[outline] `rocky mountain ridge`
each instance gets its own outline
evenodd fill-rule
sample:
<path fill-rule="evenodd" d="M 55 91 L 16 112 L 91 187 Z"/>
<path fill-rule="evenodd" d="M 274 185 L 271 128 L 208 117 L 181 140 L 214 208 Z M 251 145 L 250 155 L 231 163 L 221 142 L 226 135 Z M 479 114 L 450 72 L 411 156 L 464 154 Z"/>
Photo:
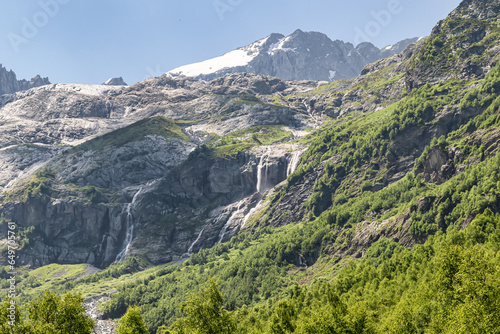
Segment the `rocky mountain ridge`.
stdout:
<path fill-rule="evenodd" d="M 288 36 L 274 33 L 265 38 L 216 58 L 199 63 L 179 67 L 168 72 L 171 76 L 187 76 L 209 81 L 228 74 L 244 72 L 274 76 L 284 80 L 308 80 L 329 81 L 354 78 L 359 74 L 365 65 L 401 52 L 410 44 L 416 42 L 418 38 L 405 39 L 391 46 L 380 49 L 367 41 L 355 47 L 350 43 L 345 43 L 339 40 L 332 41 L 328 36 L 318 32 L 304 32 L 299 29 Z"/>
<path fill-rule="evenodd" d="M 122 77 L 117 77 L 115 78 L 111 78 L 109 79 L 101 85 L 119 86 L 128 86 L 128 85 L 124 80 Z"/>
<path fill-rule="evenodd" d="M 29 81 L 24 79 L 18 80 L 15 73 L 11 70 L 9 71 L 0 64 L 0 96 L 6 94 L 13 94 L 13 93 L 45 85 L 50 84 L 49 79 L 47 78 L 43 78 L 38 75 L 33 78 Z"/>

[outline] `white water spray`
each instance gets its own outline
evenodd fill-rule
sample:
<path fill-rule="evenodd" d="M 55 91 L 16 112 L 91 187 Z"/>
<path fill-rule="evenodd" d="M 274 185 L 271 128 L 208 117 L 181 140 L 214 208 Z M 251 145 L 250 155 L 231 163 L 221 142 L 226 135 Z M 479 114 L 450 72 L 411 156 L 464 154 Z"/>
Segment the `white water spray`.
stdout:
<path fill-rule="evenodd" d="M 293 173 L 296 169 L 300 160 L 301 153 L 300 151 L 296 151 L 294 152 L 293 152 L 292 156 L 288 164 L 287 169 L 287 177 Z"/>
<path fill-rule="evenodd" d="M 124 245 L 122 251 L 116 256 L 115 262 L 121 262 L 124 258 L 128 251 L 131 243 L 133 239 L 134 225 L 134 218 L 132 212 L 132 210 L 139 195 L 142 192 L 143 188 L 142 186 L 135 194 L 133 197 L 132 202 L 128 204 L 126 209 L 127 215 L 127 227 L 126 236 L 124 241 Z"/>
<path fill-rule="evenodd" d="M 266 153 L 261 156 L 259 163 L 257 167 L 257 192 L 262 192 L 260 191 L 266 190 L 264 188 L 267 183 L 268 168 L 267 161 L 268 158 L 271 150 L 268 146 Z M 263 174 L 263 170 L 264 168 L 264 172 Z M 264 167 L 265 164 L 265 169 Z"/>
<path fill-rule="evenodd" d="M 198 243 L 201 238 L 202 235 L 205 229 L 204 227 L 200 232 L 196 239 L 195 240 L 191 245 L 188 250 L 188 255 L 190 256 L 192 254 L 194 246 Z"/>
<path fill-rule="evenodd" d="M 315 128 L 317 128 L 319 127 L 319 123 L 317 119 L 314 117 L 312 108 L 305 102 L 307 101 L 303 101 L 303 104 L 309 116 L 313 121 L 315 124 Z"/>
<path fill-rule="evenodd" d="M 253 208 L 246 214 L 244 218 L 242 227 L 244 227 L 246 223 L 251 216 L 256 210 L 256 207 Z"/>
<path fill-rule="evenodd" d="M 218 236 L 218 243 L 221 243 L 224 237 L 228 227 L 229 227 L 235 218 L 235 217 L 239 212 L 241 208 L 241 207 L 244 203 L 244 200 L 242 200 L 238 203 L 238 207 L 237 208 L 232 214 L 228 220 L 223 227 Z"/>

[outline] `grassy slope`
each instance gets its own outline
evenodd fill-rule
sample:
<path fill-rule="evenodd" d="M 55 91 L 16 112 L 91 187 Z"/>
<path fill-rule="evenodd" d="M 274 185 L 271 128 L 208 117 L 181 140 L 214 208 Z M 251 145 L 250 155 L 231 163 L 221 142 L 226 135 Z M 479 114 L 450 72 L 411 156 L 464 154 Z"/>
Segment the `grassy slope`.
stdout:
<path fill-rule="evenodd" d="M 121 129 L 116 130 L 87 142 L 72 149 L 77 151 L 84 150 L 98 150 L 109 146 L 120 147 L 130 142 L 139 140 L 149 135 L 154 135 L 161 136 L 165 138 L 173 138 L 185 141 L 191 141 L 183 132 L 181 127 L 174 121 L 164 117 L 158 116 L 141 120 Z"/>

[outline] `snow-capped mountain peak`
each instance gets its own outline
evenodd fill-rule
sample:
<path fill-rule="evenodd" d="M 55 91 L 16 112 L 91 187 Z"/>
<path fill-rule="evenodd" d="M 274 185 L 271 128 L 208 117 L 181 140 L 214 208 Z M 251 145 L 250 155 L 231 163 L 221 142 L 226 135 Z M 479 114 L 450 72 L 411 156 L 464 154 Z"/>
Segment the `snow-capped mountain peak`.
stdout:
<path fill-rule="evenodd" d="M 345 43 L 339 40 L 333 41 L 324 34 L 317 32 L 304 32 L 299 29 L 288 36 L 275 33 L 248 45 L 227 53 L 221 56 L 200 62 L 179 67 L 168 72 L 167 75 L 192 77 L 202 80 L 211 80 L 232 73 L 246 72 L 274 76 L 284 80 L 311 80 L 330 81 L 355 77 L 360 73 L 364 66 L 369 63 L 402 51 L 407 45 L 416 41 L 416 39 L 406 40 L 384 48 L 380 49 L 369 43 L 362 43 L 356 48 L 350 43 Z"/>

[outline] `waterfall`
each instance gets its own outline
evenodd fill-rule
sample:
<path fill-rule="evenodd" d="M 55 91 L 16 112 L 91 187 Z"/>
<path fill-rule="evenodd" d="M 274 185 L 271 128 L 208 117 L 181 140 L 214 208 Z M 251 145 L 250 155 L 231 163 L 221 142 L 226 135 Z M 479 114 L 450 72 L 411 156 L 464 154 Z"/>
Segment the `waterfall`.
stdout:
<path fill-rule="evenodd" d="M 238 207 L 237 208 L 232 214 L 228 220 L 223 227 L 218 236 L 218 243 L 221 243 L 224 237 L 228 227 L 230 226 L 234 219 L 236 215 L 237 214 L 238 214 L 240 209 L 244 202 L 244 200 L 242 200 L 238 203 Z M 217 222 L 219 220 L 218 218 Z"/>
<path fill-rule="evenodd" d="M 250 209 L 248 213 L 244 216 L 243 223 L 241 227 L 243 228 L 246 224 L 249 219 L 258 209 L 262 202 L 262 200 L 260 200 L 254 207 Z"/>
<path fill-rule="evenodd" d="M 260 192 L 261 189 L 262 175 L 261 176 L 262 170 L 263 162 L 265 155 L 262 155 L 259 162 L 257 169 L 257 192 Z"/>
<path fill-rule="evenodd" d="M 287 177 L 293 173 L 296 169 L 300 160 L 301 153 L 300 151 L 296 151 L 294 152 L 293 152 L 292 156 L 288 164 L 287 169 Z"/>
<path fill-rule="evenodd" d="M 204 227 L 200 232 L 196 239 L 195 240 L 191 245 L 188 250 L 188 256 L 190 256 L 192 254 L 194 246 L 197 244 L 200 239 L 205 229 Z"/>
<path fill-rule="evenodd" d="M 305 102 L 307 101 L 304 101 L 302 102 L 309 116 L 314 122 L 316 126 L 316 129 L 319 125 L 319 124 L 318 120 L 314 117 L 312 108 Z"/>
<path fill-rule="evenodd" d="M 259 163 L 257 167 L 257 192 L 260 192 L 266 189 L 263 188 L 267 185 L 268 167 L 266 163 L 270 153 L 270 147 L 268 147 L 266 153 L 261 156 Z M 264 175 L 262 175 L 262 170 L 264 169 Z M 265 168 L 264 168 L 264 164 L 266 164 Z"/>
<path fill-rule="evenodd" d="M 246 223 L 250 217 L 256 210 L 257 207 L 252 208 L 246 215 L 245 215 L 242 227 L 245 226 Z"/>
<path fill-rule="evenodd" d="M 139 194 L 142 192 L 143 188 L 142 186 L 135 194 L 133 197 L 132 202 L 128 204 L 126 209 L 127 217 L 127 227 L 126 236 L 124 241 L 124 245 L 121 252 L 116 256 L 115 262 L 121 262 L 124 258 L 128 251 L 133 238 L 134 226 L 134 219 L 132 211 Z"/>

